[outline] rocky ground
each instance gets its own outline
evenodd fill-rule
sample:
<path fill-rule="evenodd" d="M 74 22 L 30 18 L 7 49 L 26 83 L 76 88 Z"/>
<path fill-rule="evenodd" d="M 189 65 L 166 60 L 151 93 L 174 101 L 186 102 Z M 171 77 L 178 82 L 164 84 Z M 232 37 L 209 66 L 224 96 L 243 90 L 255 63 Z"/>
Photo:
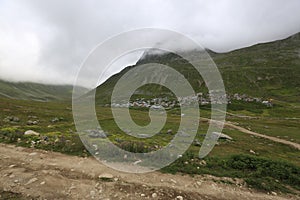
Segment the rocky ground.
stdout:
<path fill-rule="evenodd" d="M 219 178 L 211 176 L 195 176 L 163 174 L 159 172 L 155 172 L 144 174 L 131 174 L 118 172 L 109 168 L 92 158 L 85 158 L 70 156 L 62 154 L 33 149 L 29 149 L 2 144 L 0 144 L 0 199 L 108 199 L 134 199 L 161 199 L 165 200 L 172 199 L 176 199 L 180 200 L 184 199 L 208 199 L 212 200 L 223 199 L 259 199 L 263 200 L 268 199 L 272 200 L 297 199 L 295 196 L 282 196 L 275 193 L 268 194 L 256 191 L 249 188 L 240 179 Z"/>

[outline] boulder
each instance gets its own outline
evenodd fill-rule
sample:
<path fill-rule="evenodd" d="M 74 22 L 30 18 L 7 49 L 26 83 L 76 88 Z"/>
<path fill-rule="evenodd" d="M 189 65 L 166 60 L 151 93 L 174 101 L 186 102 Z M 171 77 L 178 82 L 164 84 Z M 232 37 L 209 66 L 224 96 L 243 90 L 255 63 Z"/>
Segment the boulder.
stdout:
<path fill-rule="evenodd" d="M 38 121 L 34 120 L 35 121 L 29 120 L 27 121 L 27 125 L 37 125 L 38 123 Z"/>
<path fill-rule="evenodd" d="M 221 139 L 233 140 L 233 138 L 225 134 L 221 133 L 220 138 Z"/>
<path fill-rule="evenodd" d="M 104 131 L 100 130 L 87 130 L 86 132 L 90 134 L 88 136 L 92 138 L 106 138 L 107 136 L 107 135 Z"/>
<path fill-rule="evenodd" d="M 27 130 L 24 134 L 24 135 L 31 136 L 40 136 L 40 133 L 38 133 L 32 130 Z"/>
<path fill-rule="evenodd" d="M 194 146 L 201 146 L 203 144 L 197 139 L 196 138 L 193 142 Z"/>
<path fill-rule="evenodd" d="M 51 122 L 54 123 L 61 121 L 59 119 L 59 118 L 56 117 L 52 119 Z"/>
<path fill-rule="evenodd" d="M 234 139 L 229 136 L 225 134 L 217 132 L 212 132 L 211 137 L 213 139 L 220 137 L 218 138 L 221 139 L 232 140 Z"/>
<path fill-rule="evenodd" d="M 20 122 L 20 119 L 17 117 L 13 117 L 12 120 L 12 122 Z"/>
<path fill-rule="evenodd" d="M 120 143 L 124 141 L 124 140 L 120 138 L 116 138 L 115 141 L 118 143 Z"/>
<path fill-rule="evenodd" d="M 5 118 L 4 118 L 3 122 L 7 122 L 6 123 L 10 122 L 15 123 L 20 122 L 20 119 L 17 117 L 13 116 L 9 116 Z"/>

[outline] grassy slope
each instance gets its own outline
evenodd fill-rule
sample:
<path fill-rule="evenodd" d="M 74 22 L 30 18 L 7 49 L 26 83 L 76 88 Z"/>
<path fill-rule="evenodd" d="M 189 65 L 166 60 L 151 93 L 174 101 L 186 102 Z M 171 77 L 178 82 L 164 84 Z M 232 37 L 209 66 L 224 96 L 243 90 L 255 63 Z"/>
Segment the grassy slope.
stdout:
<path fill-rule="evenodd" d="M 288 102 L 299 102 L 300 96 L 300 33 L 283 40 L 261 44 L 227 53 L 216 53 L 208 51 L 217 65 L 222 75 L 225 85 L 226 91 L 230 94 L 238 93 L 243 94 L 247 94 L 254 97 L 272 98 L 276 100 Z M 166 64 L 177 70 L 187 78 L 196 92 L 203 91 L 207 91 L 203 83 L 201 86 L 202 79 L 189 63 L 174 54 L 164 54 L 162 55 L 149 55 L 142 58 L 135 66 L 131 66 L 110 78 L 103 84 L 97 88 L 97 97 L 103 102 L 108 101 L 113 87 L 121 76 L 133 67 L 137 67 L 141 64 L 150 63 L 152 62 Z M 141 93 L 149 92 L 155 95 L 168 92 L 161 87 L 149 85 L 140 89 Z M 176 80 L 176 77 L 168 77 L 170 81 Z"/>
<path fill-rule="evenodd" d="M 224 54 L 212 54 L 212 55 L 222 74 L 227 90 L 232 93 L 236 92 L 241 93 L 245 93 L 253 96 L 270 97 L 279 100 L 293 102 L 299 102 L 300 96 L 300 80 L 296 77 L 300 77 L 300 35 L 299 33 L 284 40 L 261 44 Z"/>
<path fill-rule="evenodd" d="M 249 185 L 259 189 L 270 191 L 280 191 L 284 192 L 291 191 L 283 186 L 289 185 L 296 189 L 299 189 L 299 182 L 297 172 L 300 167 L 300 161 L 299 152 L 291 147 L 248 135 L 232 129 L 227 128 L 222 131 L 235 139 L 232 142 L 220 140 L 218 144 L 206 159 L 207 166 L 201 166 L 200 160 L 196 158 L 200 147 L 192 145 L 186 155 L 168 167 L 163 169 L 164 172 L 173 173 L 178 172 L 192 174 L 212 174 L 218 176 L 240 177 L 245 179 Z M 42 137 L 47 135 L 48 139 L 47 143 L 38 143 L 34 147 L 76 155 L 85 156 L 88 154 L 75 132 L 70 103 L 54 102 L 35 102 L 23 100 L 13 100 L 4 98 L 0 102 L 0 142 L 10 143 L 30 147 L 32 141 L 40 141 L 41 137 L 21 135 L 23 132 L 30 129 L 41 133 Z M 137 151 L 143 150 L 156 145 L 161 146 L 167 145 L 174 135 L 165 134 L 168 129 L 173 129 L 175 134 L 180 118 L 180 114 L 169 110 L 167 123 L 160 134 L 146 140 L 129 137 L 118 128 L 113 119 L 109 108 L 105 107 L 96 107 L 99 121 L 102 127 L 110 133 L 110 140 L 126 149 L 135 143 L 144 145 Z M 140 110 L 131 110 L 131 115 L 137 124 L 145 124 L 149 123 L 148 112 Z M 197 138 L 201 141 L 207 130 L 208 123 L 200 123 L 200 127 Z M 20 122 L 16 123 L 3 122 L 3 119 L 7 116 L 16 116 L 20 118 Z M 39 121 L 39 125 L 27 125 L 26 122 L 32 115 L 36 116 Z M 285 133 L 290 137 L 294 137 L 299 129 L 300 123 L 294 122 L 295 129 Z M 277 128 L 283 130 L 286 124 L 279 122 L 275 124 Z M 230 120 L 240 123 L 245 122 L 239 118 L 231 117 Z M 50 120 L 56 117 L 62 118 L 61 121 L 54 123 Z M 258 153 L 254 157 L 249 151 L 251 149 Z M 134 143 L 120 143 L 116 139 L 124 141 L 130 141 Z M 267 174 L 274 170 L 278 170 L 273 174 Z M 286 175 L 281 178 L 281 174 Z M 185 162 L 189 162 L 188 166 Z M 273 126 L 268 124 L 269 127 Z"/>
<path fill-rule="evenodd" d="M 8 82 L 0 80 L 0 97 L 6 97 L 16 99 L 22 99 L 31 100 L 42 101 L 63 100 L 70 99 L 72 94 L 72 89 L 74 88 L 70 85 L 47 85 L 35 83 L 23 82 L 16 83 L 10 82 Z"/>

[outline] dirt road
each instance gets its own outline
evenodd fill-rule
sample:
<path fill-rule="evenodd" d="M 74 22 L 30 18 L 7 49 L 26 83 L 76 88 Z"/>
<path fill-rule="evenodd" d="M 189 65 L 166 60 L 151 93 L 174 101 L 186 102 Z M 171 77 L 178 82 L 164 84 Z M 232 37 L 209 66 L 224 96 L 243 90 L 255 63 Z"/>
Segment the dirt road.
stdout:
<path fill-rule="evenodd" d="M 300 144 L 289 141 L 275 137 L 269 136 L 255 132 L 248 130 L 247 129 L 233 124 L 229 122 L 226 122 L 225 125 L 227 127 L 233 128 L 242 132 L 248 134 L 263 138 L 276 142 L 288 145 L 297 149 L 300 150 Z"/>
<path fill-rule="evenodd" d="M 242 127 L 236 125 L 231 122 L 227 121 L 224 123 L 224 127 L 232 128 L 244 133 L 259 137 L 263 138 L 276 142 L 291 146 L 292 147 L 296 149 L 300 150 L 300 144 L 293 142 L 282 139 L 276 137 L 265 135 L 260 133 L 254 132 Z M 201 118 L 201 121 L 205 122 L 209 122 L 213 123 L 220 124 L 220 122 L 214 121 L 207 118 Z"/>
<path fill-rule="evenodd" d="M 54 199 L 127 199 L 161 199 L 165 200 L 172 199 L 208 199 L 212 200 L 223 199 L 251 199 L 271 200 L 296 199 L 296 197 L 288 196 L 279 196 L 275 194 L 268 194 L 257 192 L 246 187 L 242 180 L 222 179 L 230 181 L 234 184 L 228 184 L 220 183 L 220 179 L 212 176 L 190 176 L 163 174 L 159 172 L 155 172 L 144 174 L 131 174 L 115 171 L 105 166 L 92 158 L 83 158 L 56 153 L 33 149 L 29 149 L 2 144 L 0 144 L 0 191 L 1 199 Z"/>

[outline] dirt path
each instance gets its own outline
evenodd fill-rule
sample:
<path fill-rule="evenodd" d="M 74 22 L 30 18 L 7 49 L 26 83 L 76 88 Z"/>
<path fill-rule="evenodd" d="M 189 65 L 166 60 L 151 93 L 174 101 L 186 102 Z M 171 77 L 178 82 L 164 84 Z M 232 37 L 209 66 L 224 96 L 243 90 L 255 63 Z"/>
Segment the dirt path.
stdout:
<path fill-rule="evenodd" d="M 224 124 L 225 128 L 226 127 L 232 128 L 244 133 L 259 137 L 263 138 L 276 142 L 288 145 L 292 147 L 298 149 L 296 150 L 300 150 L 300 144 L 289 141 L 275 137 L 266 135 L 260 133 L 254 132 L 242 127 L 236 125 L 231 122 L 227 121 Z M 210 119 L 206 118 L 201 118 L 201 121 L 206 122 L 211 121 Z M 221 122 L 216 122 L 217 124 Z"/>
<path fill-rule="evenodd" d="M 297 149 L 300 150 L 300 144 L 289 141 L 275 137 L 270 136 L 266 135 L 251 131 L 245 128 L 235 125 L 230 122 L 226 122 L 225 125 L 227 127 L 233 128 L 242 132 L 248 134 L 263 138 L 276 142 L 288 145 Z"/>
<path fill-rule="evenodd" d="M 20 199 L 109 199 L 138 199 L 161 199 L 165 200 L 172 199 L 190 199 L 194 200 L 199 199 L 208 199 L 212 200 L 223 199 L 252 199 L 271 200 L 296 199 L 296 197 L 288 196 L 279 196 L 256 192 L 246 187 L 242 180 L 222 179 L 233 182 L 232 184 L 216 183 L 220 178 L 209 176 L 194 176 L 196 177 L 177 175 L 163 174 L 159 172 L 155 172 L 144 174 L 128 174 L 115 171 L 101 164 L 93 158 L 83 158 L 56 153 L 33 149 L 29 149 L 2 144 L 0 144 L 0 191 L 1 199 L 9 199 L 13 197 Z M 100 179 L 99 175 L 105 178 Z"/>

